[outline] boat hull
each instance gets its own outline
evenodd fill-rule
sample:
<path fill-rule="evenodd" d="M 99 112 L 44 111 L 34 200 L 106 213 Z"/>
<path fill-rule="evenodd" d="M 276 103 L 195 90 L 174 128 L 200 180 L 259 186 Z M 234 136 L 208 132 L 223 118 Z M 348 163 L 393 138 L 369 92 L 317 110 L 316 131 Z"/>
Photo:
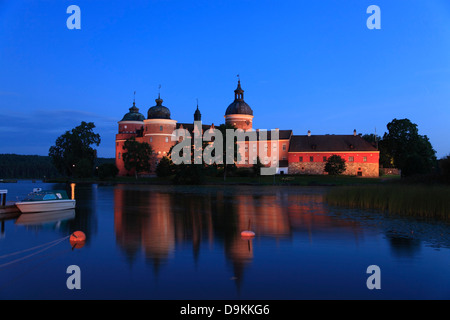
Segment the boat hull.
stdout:
<path fill-rule="evenodd" d="M 21 212 L 24 213 L 47 212 L 50 211 L 56 211 L 70 209 L 75 209 L 76 200 L 67 199 L 69 200 L 59 200 L 37 201 L 33 201 L 17 202 L 16 205 Z"/>

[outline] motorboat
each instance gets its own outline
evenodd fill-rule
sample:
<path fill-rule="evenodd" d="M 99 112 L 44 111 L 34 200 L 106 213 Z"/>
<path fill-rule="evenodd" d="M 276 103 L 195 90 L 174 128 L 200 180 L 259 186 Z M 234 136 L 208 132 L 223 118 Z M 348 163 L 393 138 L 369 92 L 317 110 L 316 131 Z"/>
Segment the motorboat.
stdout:
<path fill-rule="evenodd" d="M 50 190 L 44 191 L 40 188 L 35 188 L 32 193 L 31 193 L 23 200 L 15 203 L 18 209 L 23 213 L 31 213 L 40 212 L 57 211 L 69 209 L 74 209 L 76 204 L 76 200 L 71 199 L 67 196 L 67 192 L 63 190 Z"/>

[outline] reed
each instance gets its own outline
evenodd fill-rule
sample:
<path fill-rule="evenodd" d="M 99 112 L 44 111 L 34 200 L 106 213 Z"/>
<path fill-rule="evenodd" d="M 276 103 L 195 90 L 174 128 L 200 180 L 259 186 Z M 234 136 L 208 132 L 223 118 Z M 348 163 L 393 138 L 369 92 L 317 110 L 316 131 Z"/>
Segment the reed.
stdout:
<path fill-rule="evenodd" d="M 332 188 L 327 194 L 325 198 L 329 205 L 366 209 L 374 209 L 393 214 L 439 220 L 450 221 L 450 186 L 440 185 L 408 185 L 394 184 L 392 185 L 352 186 L 348 186 Z"/>

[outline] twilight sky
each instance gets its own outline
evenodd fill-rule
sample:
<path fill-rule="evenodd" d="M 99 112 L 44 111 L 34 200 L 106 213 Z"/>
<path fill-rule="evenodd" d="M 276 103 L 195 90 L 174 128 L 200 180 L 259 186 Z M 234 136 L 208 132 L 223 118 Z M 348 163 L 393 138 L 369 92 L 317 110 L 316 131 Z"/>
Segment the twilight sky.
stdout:
<path fill-rule="evenodd" d="M 223 124 L 225 109 L 233 101 L 239 73 L 246 101 L 254 111 L 254 128 L 269 129 L 292 129 L 295 134 L 332 134 L 375 133 L 382 136 L 390 120 L 407 118 L 418 125 L 419 133 L 428 136 L 439 158 L 450 153 L 450 1 L 444 0 L 283 0 L 190 0 L 105 1 L 101 0 L 46 0 L 36 1 L 0 0 L 0 153 L 34 154 L 46 155 L 58 136 L 85 121 L 94 122 L 102 140 L 98 153 L 100 157 L 114 157 L 114 137 L 121 119 L 131 106 L 136 90 L 136 104 L 144 115 L 155 102 L 160 84 L 163 104 L 171 110 L 172 118 L 181 122 L 192 122 L 198 97 L 203 123 Z M 66 27 L 67 7 L 73 4 L 81 8 L 81 30 L 70 30 Z M 368 6 L 373 4 L 381 7 L 381 30 L 369 30 L 366 25 Z"/>

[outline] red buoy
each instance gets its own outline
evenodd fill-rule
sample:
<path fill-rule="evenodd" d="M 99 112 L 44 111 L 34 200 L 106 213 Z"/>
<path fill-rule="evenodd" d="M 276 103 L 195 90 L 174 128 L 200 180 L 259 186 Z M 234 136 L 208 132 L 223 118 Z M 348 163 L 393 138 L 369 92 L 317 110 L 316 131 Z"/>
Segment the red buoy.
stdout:
<path fill-rule="evenodd" d="M 241 236 L 244 238 L 251 238 L 255 236 L 255 233 L 253 231 L 247 230 L 245 230 L 241 232 Z M 249 218 L 248 229 L 250 229 L 250 220 Z"/>
<path fill-rule="evenodd" d="M 256 234 L 252 231 L 246 230 L 241 232 L 241 236 L 247 238 L 254 237 L 255 235 Z"/>
<path fill-rule="evenodd" d="M 86 235 L 81 231 L 74 231 L 76 232 L 72 233 L 69 240 L 71 245 L 72 245 L 72 248 L 80 248 L 84 246 L 86 238 Z"/>

